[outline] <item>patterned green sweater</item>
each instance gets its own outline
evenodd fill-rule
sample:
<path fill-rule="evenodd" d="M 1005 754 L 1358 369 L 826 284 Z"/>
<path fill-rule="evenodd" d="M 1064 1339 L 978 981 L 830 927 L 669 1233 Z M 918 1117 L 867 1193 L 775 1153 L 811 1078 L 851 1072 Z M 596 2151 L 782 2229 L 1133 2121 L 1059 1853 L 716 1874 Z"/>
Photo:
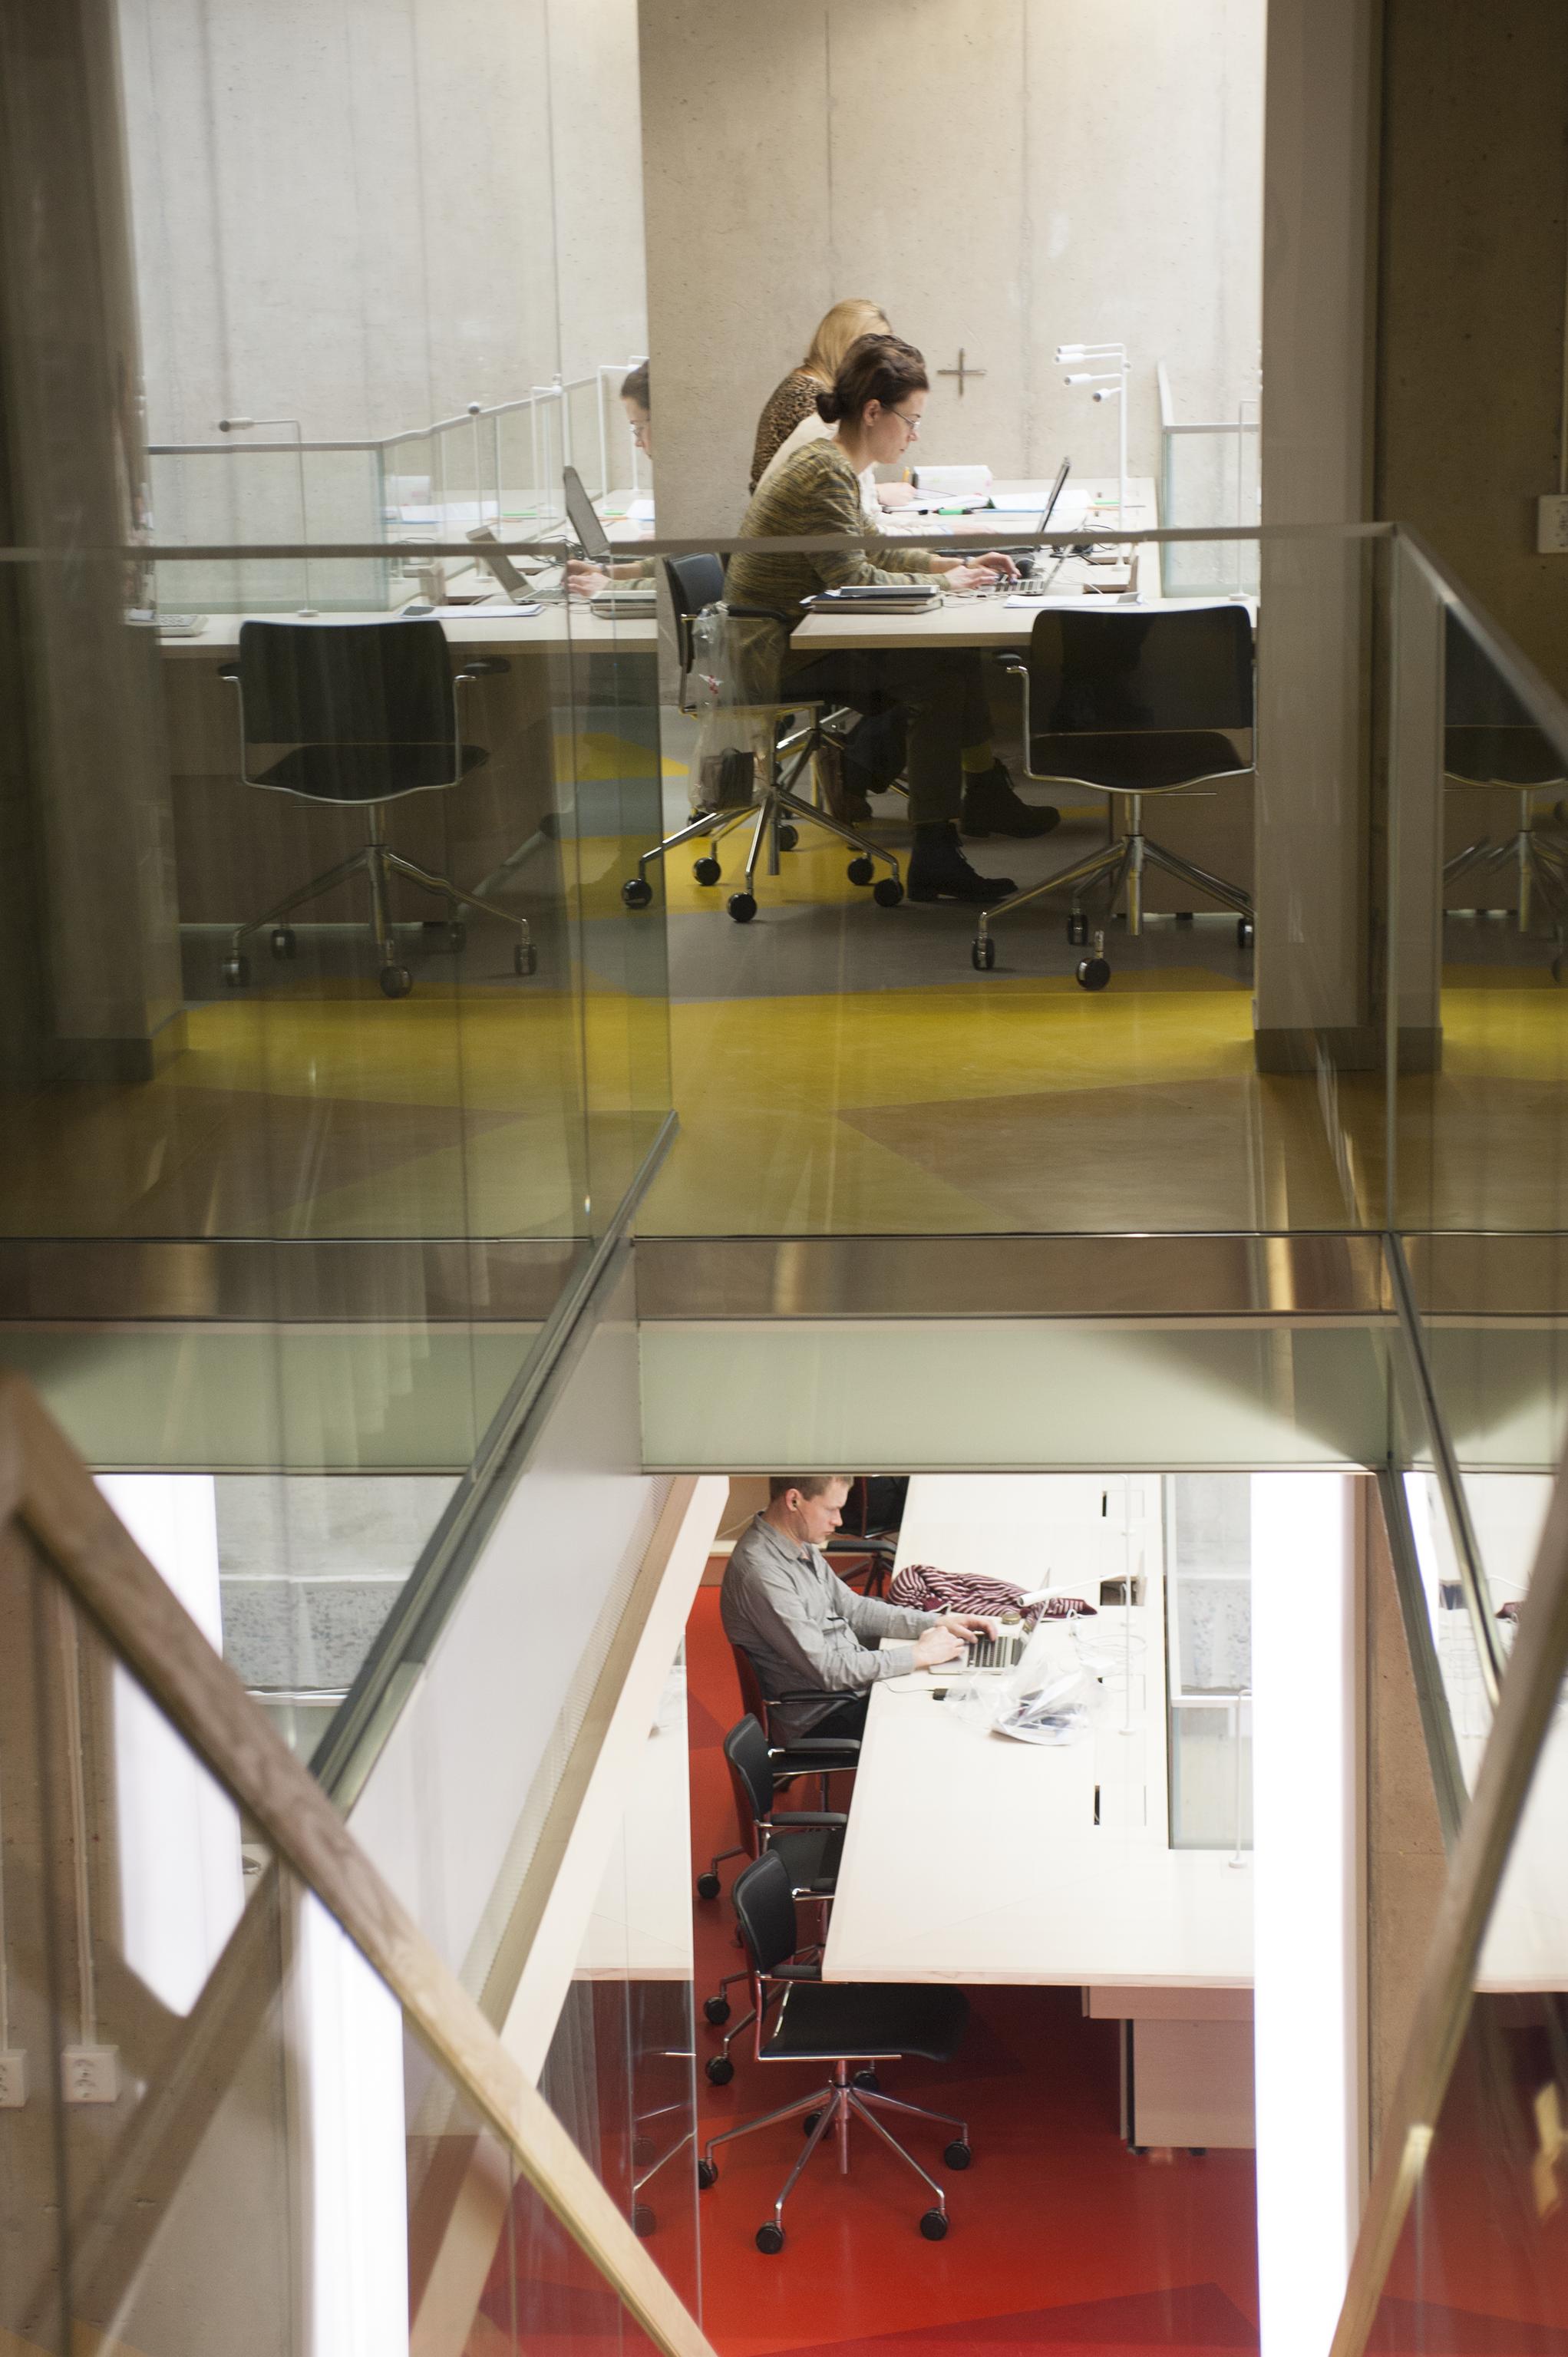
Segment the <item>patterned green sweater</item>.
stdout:
<path fill-rule="evenodd" d="M 785 622 L 736 620 L 730 628 L 731 657 L 740 699 L 758 703 L 775 700 L 789 645 L 789 631 L 802 616 L 802 600 L 825 589 L 858 583 L 910 582 L 932 570 L 929 552 L 875 541 L 866 552 L 844 548 L 811 554 L 754 549 L 738 552 L 730 560 L 725 589 L 726 604 L 768 608 L 786 618 Z M 808 443 L 751 499 L 741 526 L 741 537 L 762 539 L 831 534 L 864 534 L 860 479 L 836 441 L 826 439 Z M 897 554 L 898 570 L 879 562 Z"/>

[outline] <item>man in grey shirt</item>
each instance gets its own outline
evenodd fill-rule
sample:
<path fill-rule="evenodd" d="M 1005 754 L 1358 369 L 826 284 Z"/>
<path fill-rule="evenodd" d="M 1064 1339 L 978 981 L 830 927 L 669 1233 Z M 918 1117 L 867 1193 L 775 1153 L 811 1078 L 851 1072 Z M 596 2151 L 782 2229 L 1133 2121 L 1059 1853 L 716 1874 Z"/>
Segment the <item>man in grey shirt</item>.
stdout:
<path fill-rule="evenodd" d="M 771 1713 L 776 1738 L 789 1741 L 811 1733 L 856 1735 L 864 1724 L 868 1689 L 876 1680 L 961 1659 L 972 1636 L 997 1633 L 998 1622 L 981 1615 L 918 1611 L 862 1596 L 835 1576 L 818 1548 L 839 1527 L 850 1484 L 846 1477 L 779 1477 L 770 1480 L 770 1501 L 736 1544 L 721 1588 L 721 1617 L 727 1638 L 751 1656 L 767 1698 L 817 1691 L 822 1700 L 790 1703 Z"/>

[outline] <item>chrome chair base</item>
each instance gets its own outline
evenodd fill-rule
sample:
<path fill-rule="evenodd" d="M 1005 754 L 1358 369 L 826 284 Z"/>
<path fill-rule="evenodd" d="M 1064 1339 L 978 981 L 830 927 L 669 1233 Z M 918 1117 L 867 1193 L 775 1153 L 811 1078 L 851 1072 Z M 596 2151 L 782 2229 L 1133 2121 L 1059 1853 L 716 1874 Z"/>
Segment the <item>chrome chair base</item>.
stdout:
<path fill-rule="evenodd" d="M 927 2239 L 940 2239 L 948 2230 L 945 2191 L 875 2115 L 885 2111 L 945 2126 L 956 2132 L 945 2147 L 944 2158 L 955 2171 L 969 2168 L 971 2158 L 966 2121 L 885 2095 L 877 2088 L 853 2081 L 847 2060 L 834 2062 L 832 2079 L 827 2085 L 773 2112 L 713 2136 L 703 2145 L 698 2182 L 704 2190 L 717 2179 L 717 2168 L 713 2157 L 719 2146 L 792 2118 L 807 2115 L 807 2139 L 774 2204 L 770 2222 L 757 2231 L 757 2248 L 771 2255 L 783 2247 L 783 2209 L 811 2158 L 831 2133 L 837 2139 L 841 2174 L 848 2174 L 851 2118 L 859 2117 L 908 2167 L 936 2198 L 919 2222 Z"/>
<path fill-rule="evenodd" d="M 244 945 L 252 936 L 273 930 L 274 954 L 286 959 L 296 953 L 292 928 L 283 922 L 290 914 L 359 874 L 368 879 L 371 906 L 369 931 L 381 958 L 381 986 L 388 996 L 404 996 L 412 986 L 412 976 L 400 961 L 389 913 L 388 886 L 392 877 L 401 876 L 447 905 L 449 929 L 461 935 L 455 911 L 464 907 L 519 929 L 513 963 L 519 974 L 532 974 L 538 964 L 528 920 L 453 884 L 451 880 L 424 868 L 392 849 L 384 841 L 382 805 L 367 805 L 370 839 L 361 849 L 295 890 L 260 918 L 233 931 L 222 978 L 230 987 L 242 987 L 250 978 Z"/>
<path fill-rule="evenodd" d="M 780 873 L 780 854 L 796 846 L 795 819 L 817 826 L 849 845 L 855 855 L 848 868 L 851 882 L 873 886 L 875 863 L 884 863 L 889 874 L 875 882 L 872 897 L 883 907 L 897 906 L 904 897 L 899 861 L 894 855 L 795 791 L 795 788 L 823 738 L 821 725 L 814 721 L 774 748 L 770 780 L 757 801 L 728 811 L 703 812 L 639 856 L 636 876 L 622 886 L 622 898 L 628 908 L 646 908 L 653 899 L 648 868 L 684 844 L 704 834 L 709 839 L 709 853 L 696 864 L 697 881 L 710 886 L 722 880 L 713 846 L 748 820 L 754 822 L 745 866 L 744 888 L 729 897 L 728 912 L 736 922 L 748 922 L 757 914 L 756 877 L 764 845 L 768 852 L 768 874 Z M 780 775 L 779 756 L 794 749 L 796 758 Z M 793 712 L 800 707 L 781 705 L 776 709 Z"/>
<path fill-rule="evenodd" d="M 1561 934 L 1568 913 L 1568 853 L 1542 840 L 1529 823 L 1528 812 L 1516 834 L 1498 841 L 1482 836 L 1444 865 L 1444 888 L 1470 871 L 1486 874 L 1513 866 L 1519 931 L 1528 931 L 1535 920 L 1538 898 L 1554 931 Z"/>
<path fill-rule="evenodd" d="M 1251 894 L 1187 860 L 1144 834 L 1138 824 L 1137 797 L 1128 797 L 1133 805 L 1133 831 L 1079 862 L 1012 895 L 978 917 L 977 945 L 986 942 L 991 922 L 1047 894 L 1065 890 L 1070 894 L 1069 938 L 1087 938 L 1076 929 L 1085 922 L 1081 903 L 1087 892 L 1101 883 L 1107 887 L 1107 909 L 1112 910 L 1124 885 L 1127 896 L 1127 931 L 1132 938 L 1141 934 L 1144 921 L 1143 877 L 1150 866 L 1221 902 L 1250 926 L 1254 914 Z"/>

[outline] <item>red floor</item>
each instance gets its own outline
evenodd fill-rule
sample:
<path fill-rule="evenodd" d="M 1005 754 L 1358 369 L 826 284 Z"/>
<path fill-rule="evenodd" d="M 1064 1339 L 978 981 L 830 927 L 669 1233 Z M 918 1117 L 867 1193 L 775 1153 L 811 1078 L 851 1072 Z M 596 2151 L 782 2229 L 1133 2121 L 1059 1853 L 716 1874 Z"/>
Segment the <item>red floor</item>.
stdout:
<path fill-rule="evenodd" d="M 984 2350 L 987 2357 L 1046 2357 L 1057 2350 L 1219 2352 L 1257 2348 L 1253 2166 L 1250 2153 L 1220 2152 L 1162 2163 L 1130 2157 L 1117 2136 L 1118 2079 L 1114 2025 L 1083 2019 L 1077 1989 L 973 1990 L 967 2041 L 949 2066 L 909 2061 L 883 2069 L 886 2091 L 969 2117 L 974 2166 L 963 2175 L 944 2171 L 935 2132 L 909 2137 L 920 2158 L 946 2184 L 952 2231 L 940 2244 L 925 2242 L 917 2230 L 924 2190 L 867 2132 L 856 2132 L 847 2179 L 820 2149 L 786 2209 L 787 2247 L 765 2257 L 752 2244 L 799 2149 L 800 2129 L 789 2122 L 720 2151 L 720 2181 L 702 2197 L 703 2323 L 721 2357 L 832 2351 L 842 2357 Z M 688 1628 L 694 1853 L 700 1864 L 738 1837 L 719 1742 L 741 1707 L 713 1587 L 701 1590 Z M 719 2090 L 697 2075 L 703 2135 L 779 2106 L 822 2077 L 814 2068 L 758 2064 L 739 2040 L 735 2081 Z M 727 1900 L 695 1906 L 699 1997 L 738 1964 Z M 698 2018 L 700 2061 L 720 2037 Z"/>

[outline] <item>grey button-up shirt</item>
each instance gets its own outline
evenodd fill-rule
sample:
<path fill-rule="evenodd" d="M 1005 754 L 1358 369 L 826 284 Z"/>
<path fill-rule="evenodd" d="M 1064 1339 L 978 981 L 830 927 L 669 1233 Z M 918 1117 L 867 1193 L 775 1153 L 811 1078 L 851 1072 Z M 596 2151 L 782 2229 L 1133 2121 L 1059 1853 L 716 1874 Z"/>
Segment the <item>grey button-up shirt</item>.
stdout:
<path fill-rule="evenodd" d="M 772 1713 L 776 1731 L 786 1739 L 805 1735 L 843 1698 L 913 1667 L 910 1643 L 877 1650 L 881 1639 L 914 1640 L 943 1616 L 864 1597 L 837 1577 L 817 1548 L 797 1544 L 758 1513 L 734 1547 L 721 1588 L 721 1616 L 726 1637 L 751 1655 L 767 1697 L 820 1688 L 823 1701 L 791 1705 Z"/>

